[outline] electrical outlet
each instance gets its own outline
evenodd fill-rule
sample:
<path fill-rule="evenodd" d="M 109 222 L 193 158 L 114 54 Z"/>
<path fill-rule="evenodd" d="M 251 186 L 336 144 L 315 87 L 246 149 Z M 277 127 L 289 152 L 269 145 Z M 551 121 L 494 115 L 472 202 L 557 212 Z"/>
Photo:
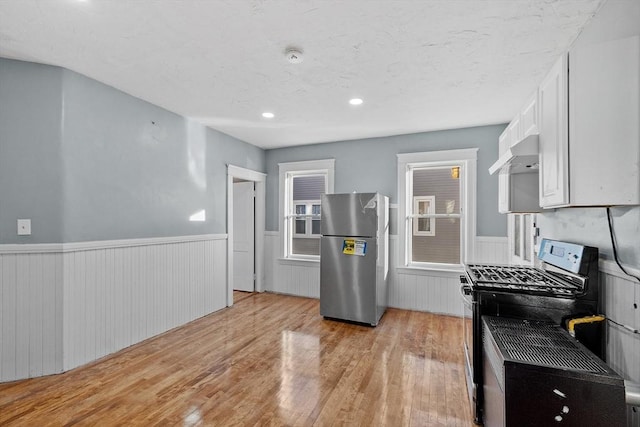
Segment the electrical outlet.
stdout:
<path fill-rule="evenodd" d="M 17 234 L 20 235 L 31 235 L 31 220 L 29 219 L 18 219 L 17 222 Z"/>

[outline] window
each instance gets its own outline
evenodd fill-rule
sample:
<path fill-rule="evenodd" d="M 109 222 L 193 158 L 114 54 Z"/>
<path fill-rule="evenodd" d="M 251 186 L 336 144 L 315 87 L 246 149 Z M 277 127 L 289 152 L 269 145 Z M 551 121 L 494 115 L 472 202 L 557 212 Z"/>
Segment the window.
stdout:
<path fill-rule="evenodd" d="M 285 163 L 279 164 L 280 174 L 280 232 L 284 258 L 290 259 L 315 260 L 319 259 L 320 251 L 320 230 L 321 216 L 320 203 L 322 194 L 333 192 L 334 160 L 327 160 Z"/>
<path fill-rule="evenodd" d="M 417 216 L 413 223 L 413 236 L 435 236 L 435 219 L 433 216 L 435 213 L 435 196 L 414 196 L 413 199 L 414 200 L 413 213 Z"/>
<path fill-rule="evenodd" d="M 536 225 L 536 214 L 508 214 L 508 241 L 510 257 L 509 262 L 516 265 L 534 265 Z"/>
<path fill-rule="evenodd" d="M 466 260 L 472 258 L 475 233 L 476 149 L 465 149 L 422 153 L 398 154 L 399 212 L 399 229 L 401 258 L 405 267 L 440 269 L 459 269 Z"/>
<path fill-rule="evenodd" d="M 300 200 L 295 198 L 295 190 L 294 193 L 294 198 L 292 202 L 295 207 L 295 215 L 294 238 L 320 238 L 320 199 L 314 200 Z M 301 177 L 293 177 L 294 181 L 310 178 L 318 180 L 318 189 L 322 188 L 320 195 L 325 192 L 325 182 L 326 180 L 324 176 L 318 176 L 310 177 L 305 176 Z"/>

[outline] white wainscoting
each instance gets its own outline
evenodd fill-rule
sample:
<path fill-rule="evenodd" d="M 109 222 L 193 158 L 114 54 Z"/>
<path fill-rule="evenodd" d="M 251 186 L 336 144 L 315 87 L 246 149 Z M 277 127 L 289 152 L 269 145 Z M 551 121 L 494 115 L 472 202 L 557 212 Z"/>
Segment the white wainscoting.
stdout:
<path fill-rule="evenodd" d="M 501 264 L 509 264 L 508 237 L 478 236 L 476 237 L 475 252 L 475 257 L 474 262 L 478 263 Z"/>
<path fill-rule="evenodd" d="M 459 295 L 459 272 L 432 271 L 397 269 L 397 236 L 390 236 L 389 307 L 446 314 L 459 316 L 463 313 Z M 266 290 L 271 292 L 319 298 L 320 276 L 319 263 L 282 260 L 278 232 L 265 232 L 265 259 Z M 478 237 L 476 243 L 477 258 L 474 262 L 507 263 L 507 237 Z"/>
<path fill-rule="evenodd" d="M 226 306 L 226 235 L 194 236 L 50 245 L 0 245 L 0 288 L 2 292 L 0 340 L 0 381 L 7 381 L 62 372 L 82 365 L 220 309 Z"/>
<path fill-rule="evenodd" d="M 390 275 L 388 307 L 459 316 L 462 316 L 462 304 L 459 294 L 460 283 L 459 278 L 460 272 L 430 271 L 411 272 L 406 269 L 399 269 Z"/>
<path fill-rule="evenodd" d="M 265 233 L 265 290 L 270 292 L 314 298 L 319 298 L 320 294 L 320 262 L 306 261 L 283 260 L 281 255 L 279 233 L 270 231 Z"/>
<path fill-rule="evenodd" d="M 618 322 L 636 329 L 640 329 L 640 283 L 622 273 L 613 261 L 601 260 L 600 264 L 601 276 L 601 288 L 603 292 L 603 302 L 602 307 L 606 316 Z M 640 336 L 608 322 L 607 327 L 607 362 L 615 371 L 626 379 L 640 384 Z M 636 408 L 635 413 L 630 407 L 627 413 L 628 426 L 640 427 L 640 408 Z M 640 271 L 636 270 L 632 274 L 640 275 Z M 633 307 L 635 303 L 638 308 Z"/>
<path fill-rule="evenodd" d="M 39 376 L 61 372 L 63 364 L 62 329 L 63 314 L 62 310 L 63 298 L 62 286 L 63 258 L 62 245 L 48 245 L 38 253 L 30 253 L 17 250 L 10 252 L 0 252 L 0 382 Z"/>

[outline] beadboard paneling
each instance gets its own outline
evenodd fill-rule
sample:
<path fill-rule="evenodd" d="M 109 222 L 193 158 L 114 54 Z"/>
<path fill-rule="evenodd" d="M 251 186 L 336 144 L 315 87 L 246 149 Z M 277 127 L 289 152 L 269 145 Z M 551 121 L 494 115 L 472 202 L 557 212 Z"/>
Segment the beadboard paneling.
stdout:
<path fill-rule="evenodd" d="M 603 310 L 605 315 L 618 322 L 640 330 L 640 284 L 628 277 L 621 275 L 611 261 L 601 261 L 601 279 L 603 294 Z M 640 384 L 640 335 L 634 334 L 630 331 L 608 322 L 607 327 L 607 363 L 624 378 Z M 630 407 L 627 413 L 627 426 L 640 427 L 640 407 L 634 412 Z M 634 309 L 634 303 L 639 307 Z"/>
<path fill-rule="evenodd" d="M 391 236 L 389 242 L 390 246 L 389 297 L 389 307 L 454 315 L 462 315 L 462 308 L 459 296 L 459 272 L 432 272 L 418 271 L 412 272 L 405 269 L 397 270 L 397 236 Z M 320 271 L 318 263 L 292 261 L 279 259 L 280 250 L 278 232 L 266 232 L 265 237 L 265 255 L 266 291 L 316 298 L 319 298 L 319 281 Z M 497 242 L 496 238 L 489 238 L 487 245 L 491 247 L 493 251 L 486 251 L 499 259 L 506 250 L 506 237 Z"/>
<path fill-rule="evenodd" d="M 266 277 L 265 290 L 271 292 L 314 298 L 319 298 L 320 292 L 320 266 L 319 262 L 306 261 L 292 261 L 279 259 L 280 250 L 279 249 L 279 236 L 277 232 L 265 232 L 265 271 Z"/>
<path fill-rule="evenodd" d="M 39 253 L 35 254 L 21 253 L 10 254 L 2 253 L 0 259 L 0 381 L 7 381 L 62 372 L 62 253 Z"/>
<path fill-rule="evenodd" d="M 459 294 L 460 284 L 459 280 L 460 272 L 455 272 L 424 270 L 413 270 L 405 268 L 398 268 L 399 251 L 397 235 L 392 237 L 389 242 L 390 266 L 388 303 L 389 307 L 458 316 L 462 316 L 462 304 Z"/>
<path fill-rule="evenodd" d="M 459 294 L 460 283 L 459 278 L 460 273 L 438 272 L 421 273 L 419 274 L 405 273 L 403 269 L 392 276 L 392 281 L 389 287 L 389 306 L 397 308 L 458 316 L 462 316 L 462 305 Z"/>
<path fill-rule="evenodd" d="M 226 306 L 226 239 L 119 248 L 96 249 L 65 254 L 64 271 L 65 316 L 64 321 L 64 370 L 71 369 L 203 316 Z"/>
<path fill-rule="evenodd" d="M 508 237 L 477 236 L 476 238 L 475 257 L 474 262 L 478 263 L 501 264 L 509 264 L 508 241 Z"/>
<path fill-rule="evenodd" d="M 0 320 L 0 381 L 7 381 L 62 372 L 84 364 L 210 313 L 226 306 L 226 236 L 210 235 L 164 239 L 135 239 L 128 241 L 93 242 L 60 245 L 56 248 L 43 245 L 7 246 L 0 248 Z"/>

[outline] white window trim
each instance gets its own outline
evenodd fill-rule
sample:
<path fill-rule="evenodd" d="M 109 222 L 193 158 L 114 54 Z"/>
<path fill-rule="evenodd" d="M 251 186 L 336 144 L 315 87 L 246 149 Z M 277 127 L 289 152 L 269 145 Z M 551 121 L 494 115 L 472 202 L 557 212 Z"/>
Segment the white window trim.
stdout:
<path fill-rule="evenodd" d="M 509 263 L 515 265 L 533 266 L 535 264 L 536 252 L 535 248 L 536 238 L 536 213 L 511 213 L 507 215 L 508 235 L 507 233 L 508 241 Z M 520 245 L 519 249 L 515 247 L 516 236 L 515 235 L 515 223 L 518 217 L 520 222 L 520 235 L 519 237 Z M 526 228 L 526 222 L 525 217 L 530 216 L 530 227 Z M 530 244 L 528 248 L 526 246 L 527 234 L 530 240 Z M 529 261 L 524 257 L 527 250 L 530 256 Z M 520 257 L 516 252 L 520 252 Z"/>
<path fill-rule="evenodd" d="M 419 230 L 419 221 L 413 221 L 413 236 L 435 236 L 435 216 L 431 216 L 435 214 L 435 196 L 413 196 L 413 212 L 417 212 L 419 203 L 425 201 L 429 202 L 429 208 L 427 214 L 423 217 L 429 219 L 429 231 L 423 231 Z"/>
<path fill-rule="evenodd" d="M 451 270 L 459 271 L 463 268 L 462 264 L 472 260 L 475 252 L 477 183 L 477 154 L 478 148 L 470 148 L 416 153 L 403 153 L 397 155 L 398 161 L 398 228 L 399 244 L 398 251 L 400 268 L 405 268 L 446 271 Z M 463 170 L 460 177 L 462 181 L 460 200 L 464 200 L 464 210 L 461 214 L 462 231 L 461 236 L 461 264 L 417 263 L 410 261 L 410 251 L 407 246 L 408 238 L 408 233 L 412 232 L 412 227 L 408 225 L 407 216 L 410 212 L 409 203 L 413 203 L 412 198 L 408 197 L 407 188 L 412 167 L 448 165 L 452 162 L 457 162 L 463 165 Z"/>
<path fill-rule="evenodd" d="M 305 175 L 315 172 L 327 174 L 327 194 L 334 193 L 335 159 L 324 159 L 322 160 L 317 160 L 279 163 L 279 198 L 278 202 L 279 208 L 279 225 L 280 247 L 280 255 L 283 260 L 294 260 L 318 262 L 320 257 L 315 255 L 298 255 L 292 256 L 288 255 L 288 241 L 286 233 L 285 196 L 287 192 L 286 186 L 287 184 L 287 174 L 299 172 L 300 174 Z"/>

